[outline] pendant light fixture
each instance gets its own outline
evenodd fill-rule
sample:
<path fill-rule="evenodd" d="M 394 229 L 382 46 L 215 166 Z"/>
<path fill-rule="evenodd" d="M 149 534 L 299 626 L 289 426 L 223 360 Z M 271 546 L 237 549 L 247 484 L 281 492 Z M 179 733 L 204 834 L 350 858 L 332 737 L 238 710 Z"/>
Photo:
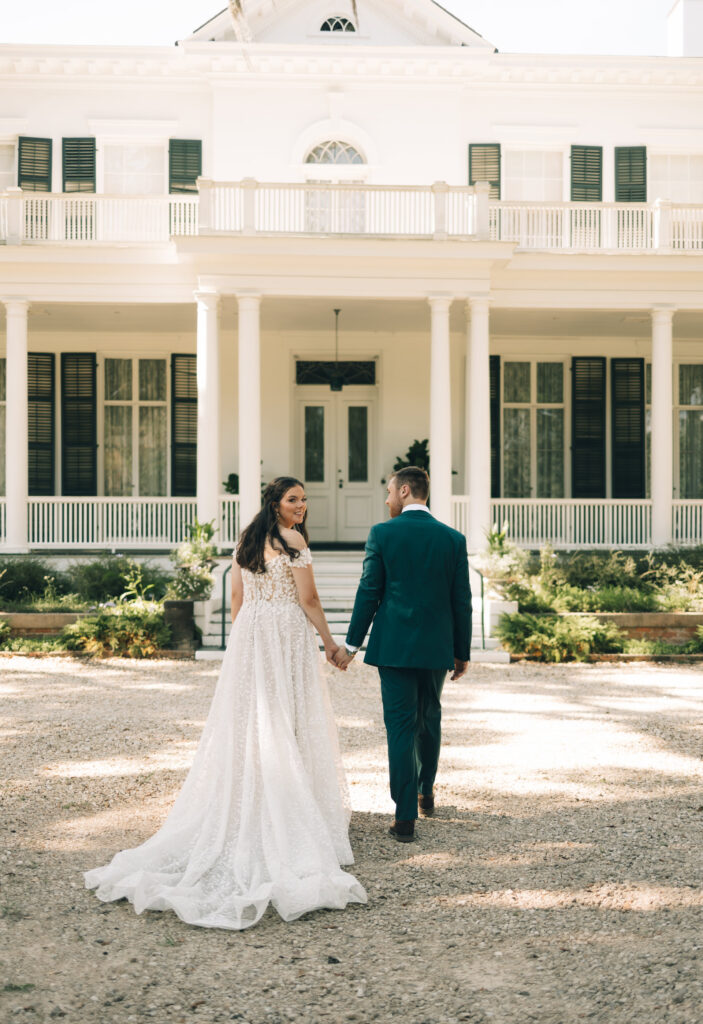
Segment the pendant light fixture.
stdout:
<path fill-rule="evenodd" d="M 339 348 L 338 329 L 340 308 L 334 308 L 335 320 L 335 355 L 334 368 L 330 380 L 330 387 L 332 392 L 341 392 L 343 388 L 343 377 L 339 361 Z"/>

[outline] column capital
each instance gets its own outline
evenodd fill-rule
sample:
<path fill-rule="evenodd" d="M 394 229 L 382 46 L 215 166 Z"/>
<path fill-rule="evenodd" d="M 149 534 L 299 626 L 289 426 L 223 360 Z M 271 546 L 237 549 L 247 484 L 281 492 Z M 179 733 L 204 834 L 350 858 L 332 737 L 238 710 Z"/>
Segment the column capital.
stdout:
<path fill-rule="evenodd" d="M 479 296 L 467 297 L 465 301 L 465 309 L 467 317 L 469 317 L 473 311 L 481 312 L 489 310 L 492 297 L 484 295 L 485 296 Z"/>
<path fill-rule="evenodd" d="M 29 301 L 21 298 L 16 299 L 5 299 L 1 300 L 6 309 L 7 315 L 21 315 L 27 312 L 29 307 Z"/>
<path fill-rule="evenodd" d="M 449 308 L 454 300 L 454 296 L 447 293 L 431 293 L 427 295 L 427 300 L 430 306 L 434 310 L 449 309 Z"/>
<path fill-rule="evenodd" d="M 240 310 L 244 309 L 251 310 L 258 309 L 261 303 L 262 297 L 261 293 L 253 292 L 242 291 L 234 293 Z"/>
<path fill-rule="evenodd" d="M 216 311 L 220 298 L 220 293 L 213 291 L 196 289 L 193 294 L 197 303 L 205 306 L 209 309 L 215 309 Z"/>
<path fill-rule="evenodd" d="M 663 305 L 652 306 L 651 311 L 652 321 L 669 322 L 673 319 L 674 313 L 678 310 L 672 305 L 661 304 Z"/>

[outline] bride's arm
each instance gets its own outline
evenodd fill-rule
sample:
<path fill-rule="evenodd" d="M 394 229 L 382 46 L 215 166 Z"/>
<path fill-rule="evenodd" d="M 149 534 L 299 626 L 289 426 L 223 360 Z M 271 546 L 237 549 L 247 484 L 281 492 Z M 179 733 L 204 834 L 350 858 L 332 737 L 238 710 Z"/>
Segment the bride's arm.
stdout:
<path fill-rule="evenodd" d="M 233 624 L 243 603 L 243 584 L 240 566 L 234 558 L 231 573 L 231 616 Z"/>
<path fill-rule="evenodd" d="M 339 649 L 332 636 L 316 587 L 312 565 L 298 567 L 293 561 L 294 577 L 301 605 L 306 615 L 319 634 L 322 641 L 328 661 L 334 664 L 334 656 Z M 298 550 L 304 550 L 304 542 L 300 534 L 294 531 L 286 531 L 286 541 Z"/>

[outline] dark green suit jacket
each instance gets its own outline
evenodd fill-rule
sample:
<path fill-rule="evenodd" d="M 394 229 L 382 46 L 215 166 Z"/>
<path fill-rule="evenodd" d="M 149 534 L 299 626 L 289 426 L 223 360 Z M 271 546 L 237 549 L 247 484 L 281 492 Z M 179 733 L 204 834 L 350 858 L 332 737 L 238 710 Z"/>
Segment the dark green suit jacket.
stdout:
<path fill-rule="evenodd" d="M 470 658 L 471 634 L 471 602 L 466 541 L 463 535 L 438 521 L 429 513 L 422 510 L 410 510 L 372 528 L 367 541 L 363 571 L 347 636 L 347 644 L 360 647 L 373 620 L 365 661 L 376 666 L 452 669 L 455 658 L 467 662 Z"/>

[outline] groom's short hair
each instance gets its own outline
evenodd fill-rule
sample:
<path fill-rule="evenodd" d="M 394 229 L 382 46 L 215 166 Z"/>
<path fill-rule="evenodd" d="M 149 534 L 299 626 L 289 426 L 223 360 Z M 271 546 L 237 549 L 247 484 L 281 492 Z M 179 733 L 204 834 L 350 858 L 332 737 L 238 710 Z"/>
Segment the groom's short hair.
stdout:
<path fill-rule="evenodd" d="M 393 474 L 395 485 L 399 488 L 404 485 L 408 485 L 412 496 L 426 502 L 429 495 L 430 485 L 430 481 L 428 473 L 424 469 L 413 466 L 409 466 L 401 469 Z"/>

